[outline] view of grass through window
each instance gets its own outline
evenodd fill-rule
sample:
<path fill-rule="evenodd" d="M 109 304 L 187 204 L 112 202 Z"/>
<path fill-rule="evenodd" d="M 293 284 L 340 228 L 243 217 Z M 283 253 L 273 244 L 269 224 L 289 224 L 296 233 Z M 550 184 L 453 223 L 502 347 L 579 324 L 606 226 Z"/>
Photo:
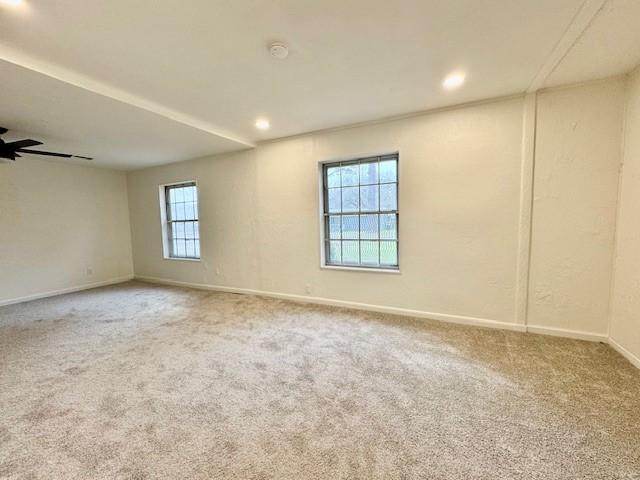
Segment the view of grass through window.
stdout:
<path fill-rule="evenodd" d="M 165 187 L 166 209 L 170 258 L 189 258 L 196 259 L 200 258 L 199 230 L 198 213 L 197 192 L 195 183 L 187 183 L 189 184 L 171 185 Z"/>
<path fill-rule="evenodd" d="M 351 161 L 323 164 L 323 170 L 325 264 L 330 265 L 356 266 L 394 269 L 398 269 L 398 154 L 375 157 L 369 157 Z"/>

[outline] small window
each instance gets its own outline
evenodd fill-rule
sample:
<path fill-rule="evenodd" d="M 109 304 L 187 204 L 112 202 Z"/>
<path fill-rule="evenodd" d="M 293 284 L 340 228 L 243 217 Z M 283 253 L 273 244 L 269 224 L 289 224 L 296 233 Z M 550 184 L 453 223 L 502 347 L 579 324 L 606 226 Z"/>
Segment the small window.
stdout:
<path fill-rule="evenodd" d="M 187 259 L 200 259 L 200 253 L 197 189 L 195 182 L 184 183 L 164 186 L 164 193 L 166 225 L 166 233 L 165 256 L 170 258 Z"/>
<path fill-rule="evenodd" d="M 398 229 L 399 221 L 398 198 L 398 154 L 370 157 L 341 162 L 327 163 L 322 165 L 323 185 L 324 257 L 326 266 L 343 266 L 398 270 L 399 266 Z"/>

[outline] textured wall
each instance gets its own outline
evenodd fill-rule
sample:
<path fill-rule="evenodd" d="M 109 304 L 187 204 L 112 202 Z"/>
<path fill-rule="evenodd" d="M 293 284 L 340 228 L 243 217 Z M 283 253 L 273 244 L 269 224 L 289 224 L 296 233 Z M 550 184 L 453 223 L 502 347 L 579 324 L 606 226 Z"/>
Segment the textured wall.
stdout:
<path fill-rule="evenodd" d="M 182 281 L 256 289 L 282 293 L 296 294 L 510 322 L 514 319 L 514 294 L 516 270 L 523 99 L 519 98 L 433 113 L 396 121 L 305 136 L 261 145 L 253 151 L 132 172 L 128 176 L 136 274 Z M 400 154 L 400 274 L 326 270 L 320 268 L 318 161 L 399 150 Z M 162 259 L 157 184 L 192 179 L 199 181 L 202 222 L 202 261 L 198 263 Z"/>
<path fill-rule="evenodd" d="M 126 175 L 120 172 L 23 157 L 14 164 L 0 164 L 0 302 L 132 276 L 132 265 Z"/>
<path fill-rule="evenodd" d="M 640 69 L 631 78 L 629 83 L 624 142 L 624 162 L 622 172 L 619 216 L 618 221 L 614 286 L 612 294 L 612 301 L 610 334 L 613 340 L 640 360 Z"/>
<path fill-rule="evenodd" d="M 146 275 L 195 283 L 213 284 L 260 288 L 260 247 L 257 242 L 256 223 L 257 206 L 255 198 L 256 184 L 256 150 L 248 151 L 192 161 L 176 163 L 160 167 L 130 172 L 128 176 L 128 184 L 135 272 L 139 275 Z M 189 180 L 196 180 L 198 188 L 202 262 L 163 259 L 162 236 L 159 206 L 159 185 Z"/>
<path fill-rule="evenodd" d="M 519 259 L 527 259 L 528 244 L 518 237 L 529 218 L 520 214 L 521 190 L 534 188 L 528 323 L 551 331 L 606 336 L 613 253 L 621 137 L 625 97 L 625 78 L 620 78 L 543 92 L 538 97 L 537 128 L 523 128 L 524 98 L 518 98 L 446 110 L 400 120 L 314 134 L 262 144 L 255 150 L 133 172 L 128 175 L 136 275 L 179 281 L 301 295 L 512 323 L 520 321 L 516 311 L 524 306 L 524 297 L 516 299 L 516 278 Z M 398 150 L 400 154 L 400 275 L 320 269 L 318 174 L 318 162 Z M 203 235 L 201 263 L 163 260 L 158 205 L 158 184 L 193 179 L 199 181 Z M 522 163 L 531 150 L 523 147 L 535 134 L 535 177 L 527 176 Z"/>
<path fill-rule="evenodd" d="M 606 335 L 607 331 L 610 283 L 611 279 L 617 196 L 625 97 L 625 78 L 621 78 L 543 92 L 538 97 L 532 241 L 531 254 L 529 308 L 528 323 L 533 325 L 581 331 Z"/>

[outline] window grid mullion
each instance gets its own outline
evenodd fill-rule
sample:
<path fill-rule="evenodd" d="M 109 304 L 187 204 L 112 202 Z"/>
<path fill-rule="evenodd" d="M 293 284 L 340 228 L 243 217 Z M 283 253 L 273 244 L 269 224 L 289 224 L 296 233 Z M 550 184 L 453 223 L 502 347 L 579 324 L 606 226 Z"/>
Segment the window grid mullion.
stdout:
<path fill-rule="evenodd" d="M 340 215 L 341 213 L 340 220 L 340 239 L 339 243 L 340 247 L 340 264 L 343 264 L 344 236 L 342 225 L 343 202 L 342 201 L 342 163 L 340 163 L 338 171 L 339 175 L 340 201 Z"/>
<path fill-rule="evenodd" d="M 377 214 L 378 224 L 378 265 L 381 265 L 381 242 L 380 244 L 381 236 L 381 214 L 379 213 Z M 380 181 L 380 157 L 378 157 L 377 163 L 378 177 L 378 181 Z M 378 211 L 380 211 L 380 183 L 378 183 Z"/>
<path fill-rule="evenodd" d="M 188 183 L 165 186 L 165 201 L 166 207 L 167 229 L 170 257 L 179 258 L 201 258 L 196 253 L 199 249 L 199 232 L 196 237 L 195 224 L 200 221 L 197 214 L 198 202 L 196 185 L 193 181 Z M 184 206 L 188 204 L 193 204 L 195 216 L 179 220 L 173 218 L 172 211 L 172 206 L 174 209 L 179 205 Z M 195 197 L 190 201 L 186 200 L 184 196 L 182 201 L 171 201 L 172 191 L 188 188 L 194 188 L 194 192 Z M 178 237 L 174 224 L 183 224 L 183 231 L 182 236 Z M 178 243 L 182 243 L 184 250 L 184 255 L 179 254 L 175 247 Z M 191 231 L 190 233 L 193 238 L 187 238 L 187 224 L 191 224 Z M 187 246 L 188 242 L 193 248 L 193 255 L 186 254 L 188 250 Z"/>
<path fill-rule="evenodd" d="M 361 207 L 361 197 L 360 174 L 360 167 L 361 163 L 359 159 L 357 164 L 358 180 L 358 244 L 357 242 L 358 248 L 359 259 L 358 264 L 361 265 L 362 263 L 362 259 L 361 250 L 362 246 L 361 237 L 361 214 L 362 216 Z"/>
<path fill-rule="evenodd" d="M 338 240 L 340 247 L 340 256 L 339 265 L 344 265 L 344 243 L 353 239 L 345 239 L 343 225 L 343 217 L 357 215 L 358 219 L 356 240 L 358 251 L 358 265 L 363 267 L 362 260 L 362 216 L 366 214 L 374 217 L 378 220 L 377 229 L 377 239 L 368 239 L 378 245 L 378 267 L 392 269 L 398 267 L 399 253 L 399 209 L 389 210 L 380 209 L 381 195 L 381 186 L 395 184 L 396 205 L 399 205 L 399 190 L 397 186 L 399 182 L 398 161 L 397 154 L 392 156 L 381 156 L 364 158 L 348 161 L 342 161 L 331 164 L 324 164 L 323 169 L 323 190 L 324 196 L 323 200 L 325 237 L 325 255 L 329 260 L 329 264 L 336 264 L 331 257 L 331 217 L 339 217 Z M 395 243 L 396 261 L 394 265 L 382 265 L 382 258 L 381 245 L 383 240 L 381 236 L 382 229 L 381 220 L 381 215 L 395 215 L 395 239 L 383 239 L 388 243 Z M 342 173 L 343 167 L 351 165 L 357 168 L 358 207 L 352 212 L 345 212 L 344 197 L 344 191 L 345 187 L 342 183 Z M 362 211 L 362 193 L 360 189 L 364 186 L 377 186 L 377 209 L 373 211 Z M 380 178 L 380 167 L 381 161 L 395 160 L 396 166 L 396 180 L 391 182 L 382 182 Z M 378 178 L 376 183 L 361 184 L 361 165 L 374 162 L 377 166 Z M 340 189 L 340 207 L 338 212 L 329 212 L 329 190 Z M 328 173 L 329 167 L 338 169 L 338 186 L 329 188 Z"/>

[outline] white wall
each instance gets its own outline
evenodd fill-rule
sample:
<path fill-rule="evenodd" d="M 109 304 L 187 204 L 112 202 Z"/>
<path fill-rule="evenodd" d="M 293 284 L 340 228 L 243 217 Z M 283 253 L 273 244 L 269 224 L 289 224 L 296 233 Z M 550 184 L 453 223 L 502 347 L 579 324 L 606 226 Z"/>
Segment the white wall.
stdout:
<path fill-rule="evenodd" d="M 262 144 L 256 149 L 125 173 L 29 158 L 0 168 L 0 304 L 127 278 L 131 275 L 186 283 L 366 305 L 446 320 L 491 323 L 505 327 L 596 339 L 611 337 L 614 345 L 640 366 L 640 221 L 640 73 L 538 93 L 534 120 L 531 95 L 437 111 L 397 120 L 318 133 Z M 395 151 L 400 151 L 400 274 L 328 270 L 320 268 L 320 240 L 318 162 Z M 163 259 L 158 192 L 158 185 L 196 179 L 199 188 L 202 262 Z"/>
<path fill-rule="evenodd" d="M 608 314 L 618 188 L 619 167 L 621 162 L 621 141 L 623 126 L 626 78 L 621 78 L 540 92 L 538 96 L 533 214 L 528 319 L 529 325 L 606 335 L 608 326 Z"/>
<path fill-rule="evenodd" d="M 542 92 L 537 96 L 536 123 L 529 122 L 532 102 L 520 97 L 443 110 L 403 119 L 324 132 L 266 143 L 252 150 L 124 173 L 29 159 L 0 167 L 0 268 L 0 302 L 131 276 L 132 264 L 137 276 L 203 285 L 364 304 L 447 320 L 490 322 L 510 328 L 524 329 L 525 311 L 531 330 L 605 339 L 611 309 L 611 335 L 631 352 L 639 349 L 637 321 L 639 272 L 636 242 L 640 234 L 634 219 L 640 188 L 638 74 L 631 85 L 626 125 L 626 143 L 613 304 L 608 301 L 613 275 L 612 264 L 626 81 L 620 78 Z M 393 151 L 400 151 L 400 274 L 327 270 L 320 268 L 320 234 L 317 162 Z M 202 262 L 163 259 L 158 192 L 160 184 L 196 179 L 199 188 Z M 529 278 L 528 299 L 517 287 Z M 532 219 L 527 206 L 531 189 L 534 193 Z"/>
<path fill-rule="evenodd" d="M 260 288 L 260 266 L 256 227 L 256 207 L 255 150 L 248 151 L 205 159 L 171 164 L 166 166 L 130 172 L 128 176 L 128 184 L 134 258 L 134 267 L 137 274 L 172 279 L 194 283 L 214 284 Z M 185 180 L 197 180 L 198 189 L 202 262 L 195 262 L 163 259 L 161 224 L 159 206 L 159 185 Z"/>
<path fill-rule="evenodd" d="M 446 110 L 400 120 L 319 133 L 263 144 L 255 150 L 133 172 L 128 175 L 136 275 L 185 282 L 315 297 L 418 311 L 436 318 L 457 319 L 468 317 L 519 327 L 518 302 L 516 284 L 519 257 L 527 259 L 528 243 L 518 236 L 529 232 L 519 227 L 531 218 L 520 218 L 520 196 L 531 190 L 534 175 L 527 176 L 526 142 L 535 135 L 535 175 L 531 254 L 531 280 L 528 309 L 529 323 L 541 330 L 595 338 L 606 335 L 624 100 L 625 78 L 542 92 L 538 97 L 537 126 L 523 127 L 524 97 Z M 400 154 L 400 249 L 401 275 L 320 269 L 317 162 L 399 150 Z M 159 184 L 193 179 L 199 183 L 202 221 L 202 263 L 163 260 L 157 190 Z"/>
<path fill-rule="evenodd" d="M 14 164 L 0 164 L 0 304 L 62 290 L 73 289 L 91 284 L 122 279 L 132 275 L 132 266 L 128 206 L 125 173 L 30 158 L 21 158 Z"/>
<path fill-rule="evenodd" d="M 518 98 L 366 126 L 322 133 L 264 144 L 252 151 L 132 172 L 128 178 L 136 275 L 196 283 L 302 295 L 506 322 L 514 322 L 514 296 L 517 253 L 523 98 Z M 318 174 L 318 161 L 399 150 L 400 154 L 400 274 L 325 270 L 320 268 Z M 202 263 L 163 260 L 159 221 L 158 184 L 195 179 L 199 184 L 202 225 Z"/>
<path fill-rule="evenodd" d="M 640 69 L 631 76 L 628 88 L 624 143 L 624 160 L 622 172 L 617 233 L 615 271 L 612 295 L 610 335 L 613 341 L 640 367 Z"/>

